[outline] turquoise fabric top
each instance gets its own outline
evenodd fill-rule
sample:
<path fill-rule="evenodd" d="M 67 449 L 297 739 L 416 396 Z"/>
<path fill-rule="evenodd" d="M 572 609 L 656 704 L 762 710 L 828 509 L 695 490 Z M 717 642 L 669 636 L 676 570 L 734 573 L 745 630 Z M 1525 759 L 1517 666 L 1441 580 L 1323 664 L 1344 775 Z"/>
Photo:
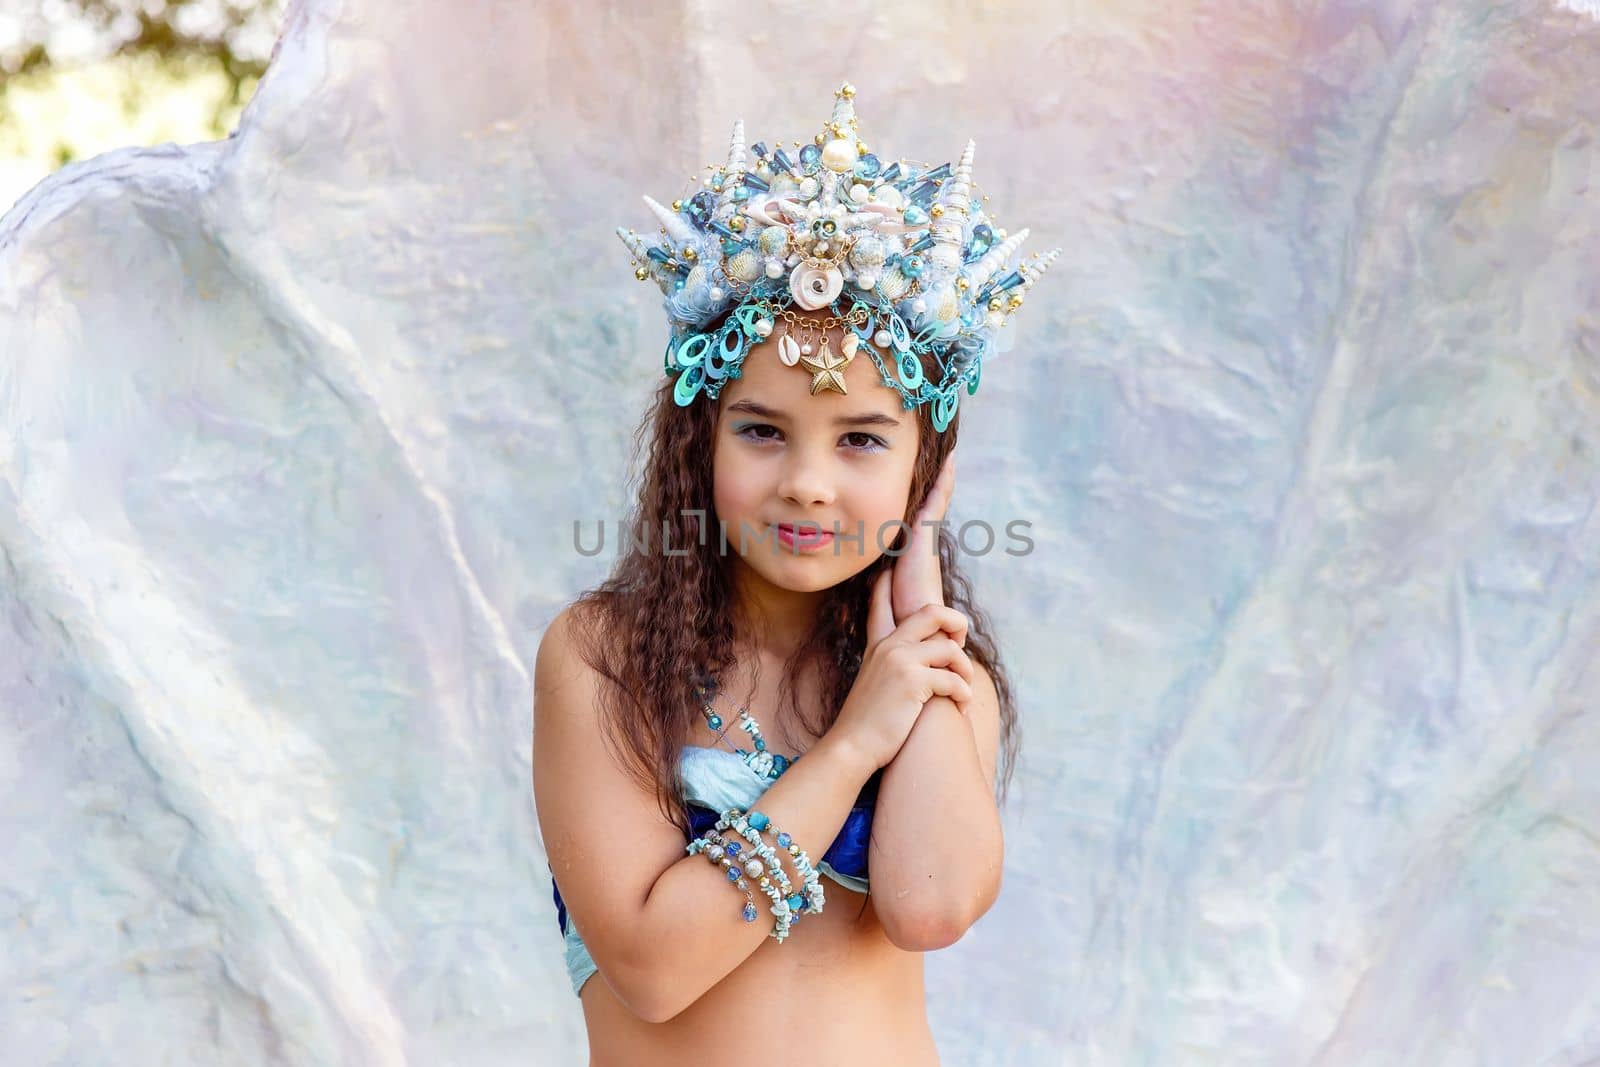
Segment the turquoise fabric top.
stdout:
<path fill-rule="evenodd" d="M 687 744 L 680 753 L 679 769 L 686 803 L 717 813 L 735 807 L 748 810 L 773 782 L 757 774 L 734 751 Z M 865 866 L 866 841 L 870 833 L 870 809 L 858 805 L 827 855 L 837 860 L 840 866 L 860 873 L 844 873 L 826 858 L 815 864 L 818 873 L 853 891 L 867 894 L 869 887 Z M 566 965 L 575 995 L 598 969 L 555 888 L 555 897 L 563 932 Z"/>

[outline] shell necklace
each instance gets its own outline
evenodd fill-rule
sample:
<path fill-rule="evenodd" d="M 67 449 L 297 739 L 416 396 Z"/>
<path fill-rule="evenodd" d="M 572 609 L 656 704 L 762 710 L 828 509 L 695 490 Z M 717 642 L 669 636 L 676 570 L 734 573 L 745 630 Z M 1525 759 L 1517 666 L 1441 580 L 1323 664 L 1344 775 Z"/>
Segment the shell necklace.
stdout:
<path fill-rule="evenodd" d="M 708 725 L 757 775 L 770 780 L 777 780 L 800 756 L 785 756 L 768 750 L 759 725 L 750 713 L 747 705 L 740 707 L 738 713 L 740 728 L 752 736 L 753 750 L 740 749 L 728 738 L 724 728 L 724 721 L 713 709 L 710 698 L 713 694 L 713 679 L 707 678 L 696 683 L 696 689 L 701 699 L 701 711 Z"/>

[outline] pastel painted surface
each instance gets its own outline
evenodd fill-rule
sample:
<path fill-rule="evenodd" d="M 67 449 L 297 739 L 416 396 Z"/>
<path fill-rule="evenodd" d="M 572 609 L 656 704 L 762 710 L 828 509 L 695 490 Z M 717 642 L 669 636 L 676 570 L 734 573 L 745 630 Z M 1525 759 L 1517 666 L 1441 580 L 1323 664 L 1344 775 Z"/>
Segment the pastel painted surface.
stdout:
<path fill-rule="evenodd" d="M 585 1036 L 566 978 L 529 785 L 529 674 L 543 625 L 611 561 L 574 550 L 573 524 L 622 516 L 630 432 L 660 369 L 660 295 L 636 282 L 614 233 L 716 156 L 737 116 L 753 139 L 808 136 L 844 77 L 857 86 L 861 133 L 875 149 L 937 163 L 977 139 L 976 177 L 998 222 L 1066 250 L 964 412 L 953 519 L 995 526 L 1001 548 L 968 562 L 1021 689 L 1025 751 L 1008 815 L 1008 866 L 1000 903 L 959 945 L 929 958 L 929 1012 L 947 1064 L 1581 1064 L 1600 1057 L 1600 666 L 1600 325 L 1597 321 L 1600 27 L 1581 4 L 1000 4 L 780 4 L 736 18 L 717 6 L 309 0 L 294 8 L 270 73 L 229 141 L 116 152 L 62 169 L 22 199 L 0 222 L 0 660 L 0 1032 L 16 1063 L 574 1064 Z M 1009 521 L 1030 521 L 1031 554 L 1005 554 Z"/>

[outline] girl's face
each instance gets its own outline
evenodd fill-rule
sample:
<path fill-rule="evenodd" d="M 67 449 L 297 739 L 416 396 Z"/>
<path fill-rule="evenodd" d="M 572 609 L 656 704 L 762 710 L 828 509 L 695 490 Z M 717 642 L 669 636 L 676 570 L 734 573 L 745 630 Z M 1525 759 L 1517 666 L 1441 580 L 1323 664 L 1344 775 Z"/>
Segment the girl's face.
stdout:
<path fill-rule="evenodd" d="M 804 361 L 792 367 L 782 364 L 777 351 L 781 325 L 772 337 L 751 348 L 742 365 L 742 375 L 721 390 L 713 456 L 715 508 L 726 532 L 728 550 L 761 578 L 784 591 L 811 592 L 827 589 L 863 570 L 893 544 L 905 514 L 919 443 L 917 419 L 902 408 L 899 393 L 883 384 L 873 360 L 862 350 L 839 373 L 847 393 L 825 388 L 812 395 L 813 374 Z M 827 334 L 834 361 L 839 360 L 843 331 L 837 328 Z M 820 332 L 812 330 L 814 355 L 820 356 Z M 812 541 L 803 537 L 807 526 L 825 535 Z M 785 526 L 802 528 L 798 540 L 782 531 Z"/>

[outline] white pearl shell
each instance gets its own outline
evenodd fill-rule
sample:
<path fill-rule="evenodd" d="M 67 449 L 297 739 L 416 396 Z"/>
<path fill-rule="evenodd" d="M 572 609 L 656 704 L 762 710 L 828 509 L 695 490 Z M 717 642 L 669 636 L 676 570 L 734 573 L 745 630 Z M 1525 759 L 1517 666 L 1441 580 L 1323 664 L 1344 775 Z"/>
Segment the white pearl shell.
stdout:
<path fill-rule="evenodd" d="M 838 173 L 843 173 L 853 170 L 858 154 L 857 150 L 851 141 L 840 138 L 829 141 L 822 149 L 821 160 L 822 165 L 829 170 Z"/>

